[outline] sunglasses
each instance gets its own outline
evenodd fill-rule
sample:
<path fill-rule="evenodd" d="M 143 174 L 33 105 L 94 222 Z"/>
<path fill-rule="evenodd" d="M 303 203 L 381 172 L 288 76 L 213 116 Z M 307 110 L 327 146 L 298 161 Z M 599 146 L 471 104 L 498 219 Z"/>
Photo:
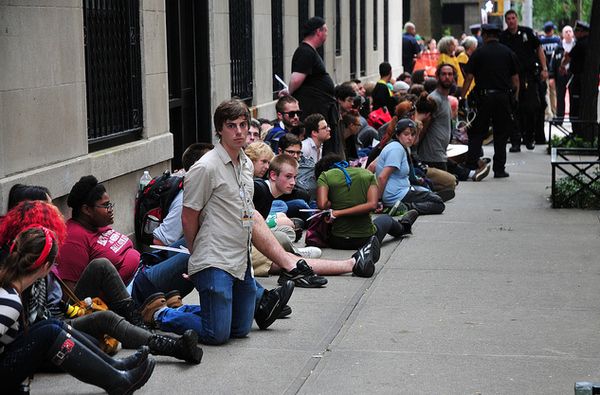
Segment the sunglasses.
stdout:
<path fill-rule="evenodd" d="M 296 116 L 300 117 L 303 113 L 303 111 L 299 110 L 298 111 L 294 111 L 284 112 L 281 114 L 285 114 L 289 116 L 290 118 L 294 118 Z"/>

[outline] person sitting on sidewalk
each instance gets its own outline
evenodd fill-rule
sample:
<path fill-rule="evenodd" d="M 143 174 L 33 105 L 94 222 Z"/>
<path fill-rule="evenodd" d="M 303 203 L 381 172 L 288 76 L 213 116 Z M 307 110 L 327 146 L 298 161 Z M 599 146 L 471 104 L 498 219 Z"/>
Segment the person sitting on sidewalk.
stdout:
<path fill-rule="evenodd" d="M 328 154 L 315 165 L 315 174 L 318 178 L 317 201 L 318 208 L 324 210 L 332 209 L 329 217 L 332 222 L 331 235 L 327 243 L 333 248 L 340 249 L 354 249 L 359 248 L 366 243 L 375 235 L 381 244 L 387 233 L 394 237 L 400 237 L 411 233 L 412 226 L 418 216 L 417 210 L 409 210 L 399 221 L 386 214 L 382 214 L 371 220 L 370 213 L 376 210 L 378 204 L 379 192 L 375 175 L 364 168 L 349 167 L 340 155 Z"/>
<path fill-rule="evenodd" d="M 264 142 L 269 144 L 274 153 L 277 153 L 279 148 L 278 145 L 280 138 L 286 134 L 294 131 L 299 127 L 302 114 L 299 106 L 299 102 L 292 95 L 284 95 L 277 100 L 275 107 L 277 114 L 277 122 L 268 132 L 264 139 Z"/>
<path fill-rule="evenodd" d="M 302 156 L 306 158 L 311 158 L 315 164 L 322 157 L 323 151 L 323 144 L 331 138 L 331 131 L 324 116 L 318 113 L 316 114 L 312 114 L 306 117 L 304 124 L 305 129 L 308 136 L 302 143 Z"/>
<path fill-rule="evenodd" d="M 381 198 L 385 207 L 391 207 L 390 211 L 391 215 L 398 211 L 407 211 L 411 209 L 417 210 L 420 215 L 429 214 L 441 214 L 445 208 L 442 198 L 431 191 L 418 189 L 411 187 L 409 177 L 410 169 L 406 148 L 412 145 L 416 135 L 416 123 L 408 118 L 402 118 L 396 125 L 394 139 L 386 145 L 378 159 L 376 167 L 376 172 L 380 190 Z"/>
<path fill-rule="evenodd" d="M 144 385 L 151 376 L 155 366 L 155 360 L 148 356 L 148 348 L 143 347 L 134 355 L 125 359 L 116 360 L 106 355 L 82 334 L 60 321 L 52 319 L 43 320 L 33 325 L 26 325 L 28 311 L 24 306 L 20 294 L 37 280 L 46 276 L 53 267 L 58 251 L 58 241 L 56 236 L 51 230 L 39 225 L 24 230 L 16 236 L 7 258 L 3 260 L 0 269 L 0 375 L 4 393 L 21 393 L 20 384 L 45 365 L 50 363 L 81 381 L 100 387 L 110 393 L 132 393 Z"/>
<path fill-rule="evenodd" d="M 101 296 L 111 309 L 82 316 L 77 315 L 77 311 L 62 302 L 63 293 L 56 278 L 55 270 L 37 281 L 23 293 L 29 313 L 30 325 L 41 320 L 52 318 L 63 320 L 76 329 L 101 340 L 106 334 L 120 341 L 124 348 L 136 349 L 145 345 L 149 347 L 152 354 L 170 356 L 195 364 L 201 363 L 202 349 L 197 346 L 197 335 L 192 331 L 184 332 L 179 339 L 152 333 L 140 325 L 141 319 L 115 267 L 107 259 L 98 259 L 91 262 L 84 271 L 74 290 L 75 295 L 80 298 Z M 0 227 L 0 239 L 4 245 L 13 240 L 22 229 L 33 224 L 43 225 L 55 233 L 61 244 L 66 238 L 66 228 L 62 215 L 55 206 L 43 201 L 23 201 L 8 212 Z M 1 250 L 8 252 L 8 247 Z"/>

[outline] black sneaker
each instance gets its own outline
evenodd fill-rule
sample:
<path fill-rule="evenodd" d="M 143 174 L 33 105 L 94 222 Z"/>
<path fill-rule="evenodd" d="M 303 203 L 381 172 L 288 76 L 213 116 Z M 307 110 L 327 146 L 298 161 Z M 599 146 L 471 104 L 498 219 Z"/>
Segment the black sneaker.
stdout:
<path fill-rule="evenodd" d="M 294 286 L 294 282 L 290 281 L 286 281 L 282 286 L 271 290 L 265 290 L 255 310 L 254 318 L 260 329 L 267 329 L 279 316 L 283 308 L 289 300 L 293 292 Z"/>
<path fill-rule="evenodd" d="M 292 314 L 292 310 L 290 306 L 286 305 L 282 308 L 280 315 L 279 313 L 278 319 L 284 318 L 287 317 Z"/>
<path fill-rule="evenodd" d="M 514 145 L 509 148 L 509 152 L 514 153 L 521 152 L 521 150 L 520 146 L 519 146 Z"/>
<path fill-rule="evenodd" d="M 494 178 L 505 178 L 509 177 L 509 173 L 505 172 L 507 171 L 502 171 L 500 172 L 495 172 L 494 174 Z"/>
<path fill-rule="evenodd" d="M 380 255 L 380 244 L 378 239 L 375 235 L 370 238 L 368 242 L 355 253 L 352 257 L 355 258 L 356 262 L 352 270 L 353 274 L 360 277 L 370 277 L 374 274 L 375 264 L 378 260 Z"/>
<path fill-rule="evenodd" d="M 327 279 L 321 276 L 316 275 L 304 259 L 300 259 L 296 264 L 296 268 L 288 272 L 282 270 L 282 272 L 278 280 L 278 284 L 282 285 L 289 280 L 293 281 L 296 287 L 309 288 L 317 288 L 325 286 L 327 283 Z"/>
<path fill-rule="evenodd" d="M 405 234 L 409 234 L 412 233 L 412 226 L 418 217 L 419 215 L 418 211 L 413 209 L 405 213 L 403 217 L 398 220 L 398 221 L 402 226 L 403 224 L 404 232 Z"/>

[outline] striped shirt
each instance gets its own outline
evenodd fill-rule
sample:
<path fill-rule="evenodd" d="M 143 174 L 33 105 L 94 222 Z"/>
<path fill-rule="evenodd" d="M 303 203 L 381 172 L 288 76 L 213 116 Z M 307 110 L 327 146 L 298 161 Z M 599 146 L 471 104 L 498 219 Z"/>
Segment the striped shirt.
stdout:
<path fill-rule="evenodd" d="M 15 289 L 11 288 L 0 288 L 0 354 L 4 351 L 4 347 L 14 341 L 19 331 L 19 324 L 18 319 L 23 310 L 23 307 L 19 296 Z"/>

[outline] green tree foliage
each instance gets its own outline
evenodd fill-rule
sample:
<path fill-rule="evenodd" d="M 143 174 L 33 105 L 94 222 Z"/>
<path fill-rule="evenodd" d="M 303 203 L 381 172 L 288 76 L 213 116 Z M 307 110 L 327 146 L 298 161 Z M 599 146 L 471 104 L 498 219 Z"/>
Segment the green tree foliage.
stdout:
<path fill-rule="evenodd" d="M 533 28 L 540 30 L 543 28 L 543 24 L 547 21 L 553 21 L 559 30 L 564 24 L 569 24 L 573 25 L 577 17 L 577 0 L 566 1 L 546 0 L 533 0 Z M 590 19 L 591 5 L 593 0 L 582 0 L 581 19 L 588 22 Z"/>

